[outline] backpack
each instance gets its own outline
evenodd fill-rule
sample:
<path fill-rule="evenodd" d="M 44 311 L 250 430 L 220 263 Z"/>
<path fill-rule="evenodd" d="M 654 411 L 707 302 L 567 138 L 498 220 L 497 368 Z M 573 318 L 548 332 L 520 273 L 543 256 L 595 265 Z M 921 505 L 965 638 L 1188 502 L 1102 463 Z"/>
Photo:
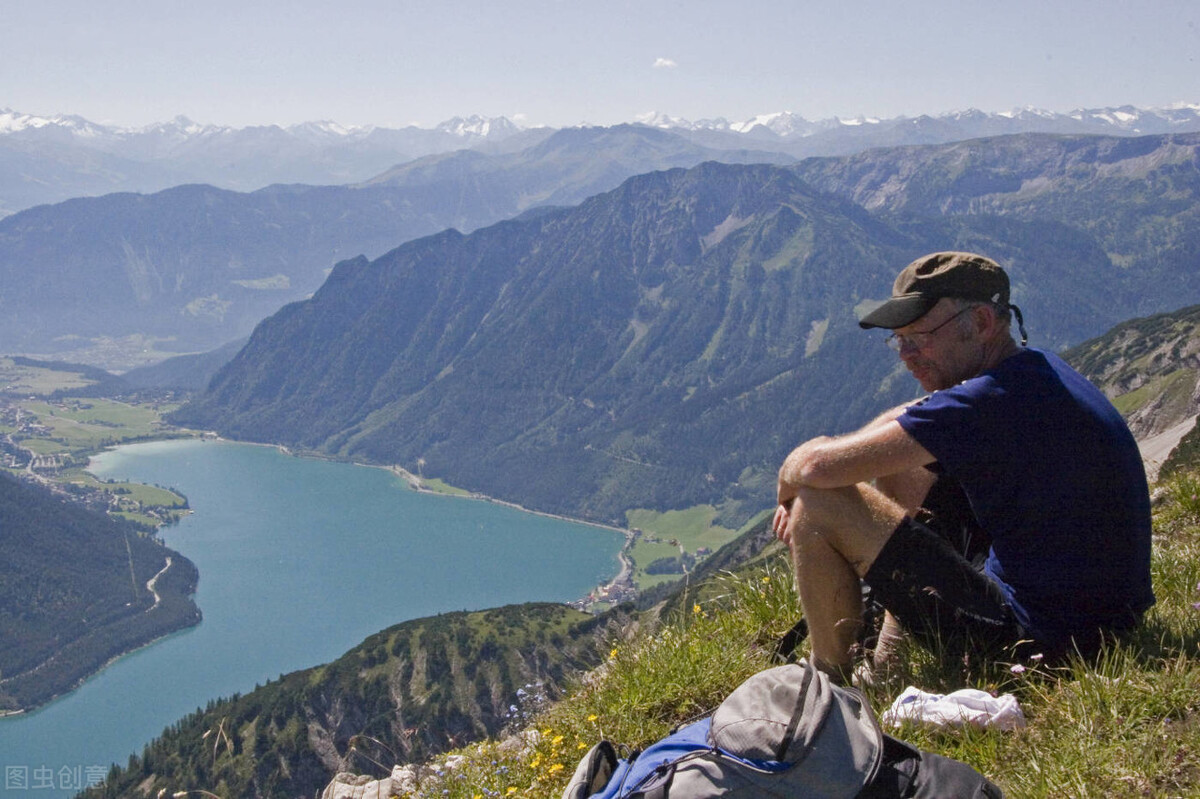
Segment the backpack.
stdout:
<path fill-rule="evenodd" d="M 882 732 L 862 693 L 832 684 L 824 674 L 803 660 L 757 673 L 732 692 L 711 716 L 681 727 L 643 751 L 621 760 L 608 740 L 596 744 L 580 762 L 561 799 L 706 799 L 719 796 L 734 799 L 765 799 L 769 797 L 845 799 L 1002 799 L 1001 791 L 967 764 L 920 750 Z"/>

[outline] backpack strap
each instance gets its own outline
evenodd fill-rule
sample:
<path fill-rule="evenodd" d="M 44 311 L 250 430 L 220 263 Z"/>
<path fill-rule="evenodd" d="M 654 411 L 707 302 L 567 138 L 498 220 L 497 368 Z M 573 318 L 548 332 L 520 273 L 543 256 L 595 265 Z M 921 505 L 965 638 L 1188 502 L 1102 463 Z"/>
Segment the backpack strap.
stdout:
<path fill-rule="evenodd" d="M 668 799 L 670 787 L 675 776 L 676 763 L 672 763 L 661 768 L 651 781 L 629 794 L 628 799 Z"/>
<path fill-rule="evenodd" d="M 788 664 L 797 662 L 798 658 L 796 650 L 802 641 L 806 639 L 809 633 L 807 619 L 802 616 L 786 633 L 777 640 L 771 656 L 772 661 L 778 664 Z"/>
<path fill-rule="evenodd" d="M 802 681 L 788 725 L 779 743 L 779 747 L 776 753 L 776 760 L 783 761 L 787 759 L 788 750 L 791 745 L 798 726 L 803 715 L 809 693 L 809 689 L 813 676 L 814 667 L 811 662 L 805 661 Z M 802 760 L 812 745 L 811 740 L 806 746 L 803 754 L 796 757 L 795 760 Z"/>

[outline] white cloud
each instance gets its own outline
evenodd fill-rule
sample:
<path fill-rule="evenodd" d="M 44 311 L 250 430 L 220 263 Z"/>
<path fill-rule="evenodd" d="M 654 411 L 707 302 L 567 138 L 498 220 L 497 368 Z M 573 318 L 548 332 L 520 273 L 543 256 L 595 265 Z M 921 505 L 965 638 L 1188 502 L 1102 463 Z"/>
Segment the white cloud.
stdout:
<path fill-rule="evenodd" d="M 661 68 L 672 69 L 679 65 L 673 59 L 658 57 L 652 66 L 657 69 Z"/>

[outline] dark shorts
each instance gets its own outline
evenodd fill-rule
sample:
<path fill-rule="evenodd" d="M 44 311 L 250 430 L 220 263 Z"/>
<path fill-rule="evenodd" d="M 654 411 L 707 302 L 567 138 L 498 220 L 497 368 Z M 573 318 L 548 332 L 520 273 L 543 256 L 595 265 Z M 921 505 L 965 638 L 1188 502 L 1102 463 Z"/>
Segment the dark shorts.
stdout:
<path fill-rule="evenodd" d="M 939 495 L 934 503 L 945 502 L 945 507 L 917 514 L 920 519 L 904 518 L 883 548 L 865 577 L 873 600 L 891 612 L 908 632 L 929 649 L 954 656 L 974 653 L 989 659 L 1009 660 L 1019 656 L 1018 645 L 1028 637 L 1015 618 L 998 585 L 981 570 L 987 548 L 986 535 L 965 516 L 953 517 L 963 509 L 952 507 L 957 500 Z"/>

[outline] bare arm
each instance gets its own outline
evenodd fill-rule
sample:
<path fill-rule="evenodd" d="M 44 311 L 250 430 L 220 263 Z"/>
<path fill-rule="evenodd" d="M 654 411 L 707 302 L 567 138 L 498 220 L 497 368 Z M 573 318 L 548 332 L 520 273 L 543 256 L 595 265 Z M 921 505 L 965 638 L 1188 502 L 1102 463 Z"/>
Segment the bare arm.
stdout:
<path fill-rule="evenodd" d="M 896 498 L 906 506 L 918 503 L 925 493 L 906 476 L 935 461 L 934 457 L 902 428 L 895 419 L 904 411 L 902 406 L 886 412 L 859 430 L 843 436 L 815 438 L 799 446 L 788 455 L 780 469 L 777 490 L 778 506 L 771 526 L 777 536 L 785 540 L 791 506 L 799 491 L 805 487 L 827 489 L 844 487 L 879 478 L 885 483 L 894 483 L 896 488 L 904 486 L 906 496 Z M 913 489 L 922 496 L 911 501 L 908 488 Z"/>
<path fill-rule="evenodd" d="M 867 432 L 877 427 L 881 427 L 885 425 L 889 422 L 894 421 L 902 415 L 912 403 L 908 402 L 884 411 L 857 431 L 855 432 Z"/>
<path fill-rule="evenodd" d="M 904 507 L 911 513 L 917 509 L 936 480 L 936 475 L 924 468 L 922 466 L 887 474 L 877 475 L 874 479 L 875 487 Z M 906 403 L 884 412 L 862 428 L 859 432 L 867 432 L 878 427 L 882 427 L 902 415 L 910 403 Z"/>
<path fill-rule="evenodd" d="M 800 487 L 837 488 L 916 469 L 932 462 L 936 459 L 893 419 L 885 422 L 876 421 L 857 431 L 843 436 L 814 438 L 798 447 L 785 459 L 779 474 L 780 501 L 790 500 Z"/>

